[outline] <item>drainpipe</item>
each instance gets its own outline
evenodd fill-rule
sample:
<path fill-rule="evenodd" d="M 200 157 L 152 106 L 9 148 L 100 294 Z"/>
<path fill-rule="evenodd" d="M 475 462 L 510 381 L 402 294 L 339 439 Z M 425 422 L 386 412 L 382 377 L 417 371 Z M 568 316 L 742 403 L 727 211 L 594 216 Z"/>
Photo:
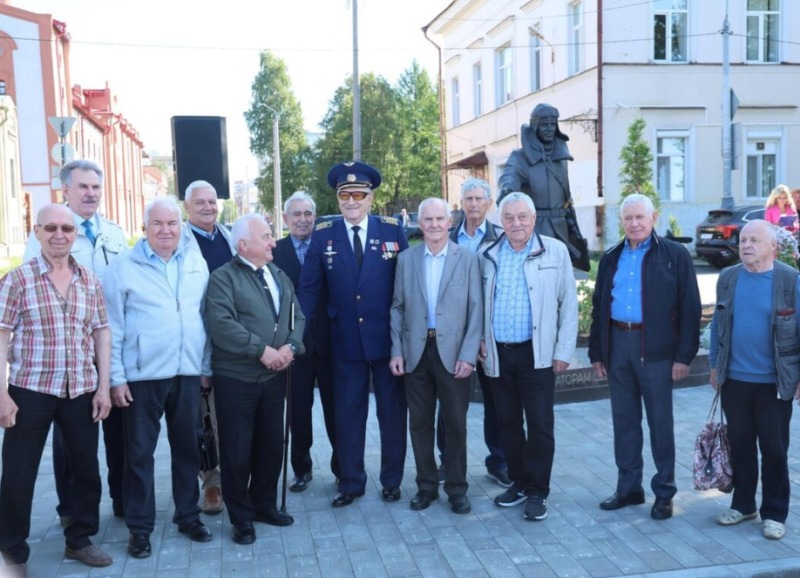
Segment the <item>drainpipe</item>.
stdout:
<path fill-rule="evenodd" d="M 438 54 L 438 74 L 439 96 L 439 105 L 440 109 L 439 122 L 440 141 L 441 145 L 440 149 L 440 176 L 442 187 L 442 198 L 449 202 L 448 187 L 448 183 L 446 177 L 447 151 L 447 144 L 445 134 L 445 117 L 444 88 L 442 66 L 442 48 L 428 36 L 428 26 L 426 25 L 422 30 L 426 39 L 436 47 Z"/>
<path fill-rule="evenodd" d="M 604 177 L 603 170 L 604 157 L 603 152 L 604 130 L 603 85 L 603 0 L 597 0 L 597 74 L 598 78 L 597 85 L 597 125 L 596 129 L 597 141 L 597 194 L 599 198 L 603 198 L 603 181 Z M 601 235 L 604 230 L 604 224 L 605 212 L 603 206 L 596 213 L 596 226 Z"/>

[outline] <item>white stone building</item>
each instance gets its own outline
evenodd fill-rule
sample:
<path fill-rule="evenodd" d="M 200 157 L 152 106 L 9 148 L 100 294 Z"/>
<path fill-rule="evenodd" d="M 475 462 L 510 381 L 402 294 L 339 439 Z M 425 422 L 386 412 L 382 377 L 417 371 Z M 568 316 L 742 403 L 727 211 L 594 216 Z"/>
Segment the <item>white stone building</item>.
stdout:
<path fill-rule="evenodd" d="M 629 124 L 639 116 L 647 122 L 645 134 L 654 157 L 654 183 L 662 199 L 662 218 L 656 229 L 663 234 L 669 216 L 675 216 L 685 235 L 694 235 L 694 228 L 711 208 L 720 207 L 723 181 L 722 143 L 723 29 L 726 2 L 718 0 L 453 0 L 423 29 L 430 40 L 440 47 L 446 148 L 446 185 L 451 203 L 458 200 L 460 184 L 470 175 L 482 176 L 494 186 L 511 151 L 520 146 L 519 131 L 536 105 L 545 101 L 560 109 L 560 129 L 570 137 L 570 182 L 583 232 L 594 249 L 606 248 L 618 238 L 620 149 L 625 145 Z M 793 41 L 792 31 L 800 22 L 800 3 L 793 0 L 737 0 L 729 2 L 730 85 L 740 102 L 735 118 L 734 146 L 739 166 L 731 175 L 734 204 L 762 204 L 773 187 L 780 183 L 800 189 L 800 150 L 800 43 Z"/>

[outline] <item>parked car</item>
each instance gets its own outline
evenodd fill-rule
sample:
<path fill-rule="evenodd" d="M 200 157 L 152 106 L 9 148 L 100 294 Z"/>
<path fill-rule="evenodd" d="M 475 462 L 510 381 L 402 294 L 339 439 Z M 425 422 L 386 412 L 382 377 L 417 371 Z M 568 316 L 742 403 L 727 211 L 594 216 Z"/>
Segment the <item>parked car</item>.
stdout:
<path fill-rule="evenodd" d="M 409 222 L 404 228 L 405 235 L 408 240 L 422 238 L 422 234 L 419 228 L 418 219 L 418 213 L 414 212 L 409 212 L 408 215 Z M 401 213 L 394 213 L 393 217 L 401 221 L 402 221 L 402 217 Z"/>
<path fill-rule="evenodd" d="M 752 205 L 737 207 L 730 209 L 716 209 L 709 211 L 708 215 L 696 228 L 695 250 L 697 255 L 708 262 L 714 267 L 721 268 L 734 263 L 738 260 L 738 250 L 739 236 L 741 229 L 747 222 L 757 219 L 763 219 L 765 212 L 764 206 Z"/>

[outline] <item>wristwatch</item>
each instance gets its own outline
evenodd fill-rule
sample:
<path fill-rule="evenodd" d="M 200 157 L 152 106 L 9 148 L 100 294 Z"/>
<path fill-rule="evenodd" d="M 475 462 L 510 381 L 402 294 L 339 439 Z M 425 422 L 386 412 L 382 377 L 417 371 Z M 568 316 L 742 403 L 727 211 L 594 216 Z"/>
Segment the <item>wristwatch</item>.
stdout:
<path fill-rule="evenodd" d="M 292 351 L 293 355 L 296 355 L 297 351 L 297 350 L 296 346 L 292 343 L 287 343 L 287 345 L 290 349 Z"/>

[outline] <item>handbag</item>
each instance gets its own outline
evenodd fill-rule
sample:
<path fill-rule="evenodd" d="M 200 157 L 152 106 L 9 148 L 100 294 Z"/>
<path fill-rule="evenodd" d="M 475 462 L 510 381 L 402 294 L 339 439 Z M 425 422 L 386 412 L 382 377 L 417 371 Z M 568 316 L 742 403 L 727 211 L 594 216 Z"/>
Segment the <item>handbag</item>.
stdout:
<path fill-rule="evenodd" d="M 210 404 L 209 400 L 210 390 L 203 391 L 201 395 L 206 406 L 206 415 L 204 416 L 202 425 L 198 429 L 198 447 L 200 455 L 200 471 L 208 471 L 216 468 L 219 463 L 218 451 L 210 416 Z"/>
<path fill-rule="evenodd" d="M 693 463 L 693 481 L 695 490 L 702 490 L 717 489 L 727 494 L 733 490 L 733 471 L 730 459 L 730 449 L 727 434 L 727 427 L 724 420 L 724 416 L 720 402 L 720 390 L 717 389 L 706 423 L 698 435 L 695 444 Z M 719 405 L 719 420 L 715 422 L 715 414 Z"/>

